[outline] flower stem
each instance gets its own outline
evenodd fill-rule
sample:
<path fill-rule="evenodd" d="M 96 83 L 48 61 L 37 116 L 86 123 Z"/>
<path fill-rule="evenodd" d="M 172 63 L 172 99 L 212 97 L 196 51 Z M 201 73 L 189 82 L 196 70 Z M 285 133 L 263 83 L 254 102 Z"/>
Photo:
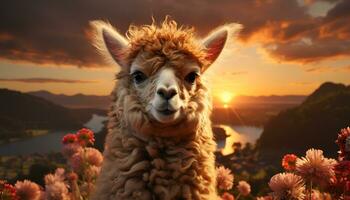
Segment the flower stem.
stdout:
<path fill-rule="evenodd" d="M 238 200 L 240 198 L 241 194 L 240 192 L 237 196 L 236 200 Z"/>
<path fill-rule="evenodd" d="M 310 187 L 309 196 L 309 200 L 312 200 L 312 195 L 313 183 L 311 179 L 310 181 Z"/>

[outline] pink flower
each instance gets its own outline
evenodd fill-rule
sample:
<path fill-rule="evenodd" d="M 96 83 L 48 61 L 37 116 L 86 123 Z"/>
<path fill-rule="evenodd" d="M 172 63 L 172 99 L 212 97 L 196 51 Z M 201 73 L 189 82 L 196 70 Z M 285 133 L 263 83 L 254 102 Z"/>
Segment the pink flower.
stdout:
<path fill-rule="evenodd" d="M 64 144 L 71 144 L 77 142 L 77 135 L 70 133 L 68 134 L 67 134 L 63 137 L 62 142 Z"/>
<path fill-rule="evenodd" d="M 66 171 L 62 168 L 57 168 L 55 172 L 55 174 L 48 174 L 44 177 L 45 183 L 46 184 L 52 184 L 56 182 L 64 182 L 65 178 L 64 174 L 65 172 Z"/>
<path fill-rule="evenodd" d="M 76 153 L 83 151 L 83 149 L 79 144 L 75 143 L 70 143 L 65 145 L 64 144 L 62 151 L 63 156 L 68 159 L 74 155 Z"/>
<path fill-rule="evenodd" d="M 86 148 L 85 155 L 87 162 L 91 165 L 97 166 L 98 167 L 102 165 L 103 157 L 101 153 L 101 152 L 94 148 Z"/>
<path fill-rule="evenodd" d="M 313 183 L 317 183 L 323 185 L 330 183 L 332 178 L 335 176 L 334 167 L 336 165 L 337 161 L 333 159 L 329 159 L 324 157 L 323 155 L 323 151 L 321 150 L 314 149 L 310 149 L 306 152 L 306 156 L 300 159 L 298 157 L 296 164 L 296 170 L 298 174 L 299 175 L 308 180 L 312 181 Z"/>
<path fill-rule="evenodd" d="M 77 152 L 79 153 L 76 153 L 70 158 L 69 163 L 73 170 L 73 171 L 78 173 L 82 171 L 84 166 L 84 161 L 82 155 L 83 157 L 82 153 L 83 154 L 82 152 Z"/>
<path fill-rule="evenodd" d="M 102 165 L 103 157 L 102 155 L 97 149 L 93 148 L 85 148 L 85 150 L 74 154 L 70 159 L 69 162 L 72 168 L 75 172 L 80 172 L 84 169 L 85 165 L 91 165 L 99 167 Z"/>
<path fill-rule="evenodd" d="M 272 195 L 275 199 L 288 199 L 303 200 L 305 196 L 305 185 L 303 181 L 302 177 L 299 176 L 292 173 L 280 173 L 275 175 L 270 179 L 269 186 L 273 192 Z"/>
<path fill-rule="evenodd" d="M 20 200 L 38 200 L 40 197 L 40 193 L 41 193 L 39 185 L 37 185 L 37 184 L 27 180 L 22 181 L 17 181 L 15 185 L 15 187 L 17 191 L 17 195 L 19 196 Z"/>
<path fill-rule="evenodd" d="M 70 200 L 67 187 L 65 183 L 56 181 L 50 184 L 45 185 L 45 199 L 48 200 Z"/>
<path fill-rule="evenodd" d="M 60 168 L 56 169 L 55 174 L 50 174 L 46 175 L 44 179 L 45 181 L 45 193 L 42 194 L 40 198 L 44 198 L 46 200 L 69 200 L 68 188 L 65 182 L 64 183 L 65 179 L 64 173 L 65 175 L 65 171 L 63 168 Z"/>
<path fill-rule="evenodd" d="M 235 199 L 233 195 L 227 192 L 224 192 L 221 196 L 221 200 L 234 200 Z"/>
<path fill-rule="evenodd" d="M 45 184 L 52 184 L 57 181 L 55 176 L 52 174 L 47 174 L 47 176 L 46 174 L 44 178 Z"/>
<path fill-rule="evenodd" d="M 298 157 L 296 155 L 292 154 L 287 154 L 283 157 L 282 162 L 282 166 L 285 170 L 290 171 L 291 171 L 295 170 L 296 166 L 296 161 Z"/>
<path fill-rule="evenodd" d="M 230 190 L 233 186 L 234 176 L 232 174 L 230 169 L 223 167 L 225 166 L 221 166 L 216 169 L 217 173 L 217 184 L 218 188 L 222 189 L 223 190 Z"/>
<path fill-rule="evenodd" d="M 65 176 L 65 169 L 63 168 L 57 168 L 55 171 L 55 175 L 58 179 L 60 181 L 64 181 L 65 177 L 64 174 Z"/>
<path fill-rule="evenodd" d="M 80 129 L 77 133 L 78 142 L 83 146 L 86 146 L 90 144 L 93 145 L 95 141 L 94 137 L 94 133 L 90 129 L 82 128 L 84 129 Z"/>
<path fill-rule="evenodd" d="M 250 187 L 249 183 L 248 183 L 245 181 L 239 181 L 237 188 L 241 195 L 245 196 L 249 195 L 251 191 L 251 187 Z"/>
<path fill-rule="evenodd" d="M 86 171 L 86 176 L 88 180 L 96 179 L 100 172 L 101 168 L 93 165 L 91 165 Z"/>

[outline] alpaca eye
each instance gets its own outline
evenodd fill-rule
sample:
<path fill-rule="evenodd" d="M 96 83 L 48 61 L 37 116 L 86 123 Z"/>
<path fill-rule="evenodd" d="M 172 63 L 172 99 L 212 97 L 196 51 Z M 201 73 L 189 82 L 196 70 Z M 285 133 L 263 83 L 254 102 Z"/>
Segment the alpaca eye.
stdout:
<path fill-rule="evenodd" d="M 193 84 L 198 76 L 200 76 L 195 72 L 190 72 L 185 78 L 185 79 L 188 83 Z"/>
<path fill-rule="evenodd" d="M 132 73 L 132 77 L 135 84 L 139 84 L 143 82 L 147 79 L 147 76 L 143 73 L 140 71 L 134 71 L 136 72 Z"/>

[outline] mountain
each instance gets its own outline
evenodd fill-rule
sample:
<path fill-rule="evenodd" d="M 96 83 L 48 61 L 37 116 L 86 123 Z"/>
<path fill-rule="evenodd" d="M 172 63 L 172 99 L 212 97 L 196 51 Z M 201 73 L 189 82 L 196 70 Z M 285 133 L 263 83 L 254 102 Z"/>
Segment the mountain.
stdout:
<path fill-rule="evenodd" d="M 306 98 L 306 96 L 300 95 L 286 95 L 282 96 L 272 95 L 270 96 L 239 96 L 235 97 L 229 105 L 225 107 L 223 107 L 221 102 L 217 99 L 214 102 L 214 107 L 211 118 L 214 124 L 222 124 L 241 125 L 262 126 L 272 117 L 277 115 L 280 111 L 295 107 L 301 104 Z"/>
<path fill-rule="evenodd" d="M 298 105 L 304 101 L 306 97 L 305 95 L 280 95 L 260 96 L 247 96 L 244 95 L 240 96 L 235 96 L 232 102 L 233 106 L 243 107 L 246 106 L 251 107 L 254 105 L 259 106 L 274 105 L 272 106 L 279 105 Z M 214 105 L 218 105 L 222 104 L 219 99 L 214 100 Z"/>
<path fill-rule="evenodd" d="M 61 105 L 70 108 L 95 108 L 107 110 L 109 106 L 111 101 L 109 96 L 86 95 L 82 94 L 70 95 L 58 94 L 54 94 L 47 91 L 42 90 L 40 91 L 28 92 L 27 94 L 43 98 L 59 105 Z"/>
<path fill-rule="evenodd" d="M 350 125 L 350 86 L 346 86 L 342 84 L 337 84 L 329 82 L 326 82 L 317 89 L 299 106 L 281 112 L 276 116 L 271 118 L 264 128 L 264 131 L 257 143 L 257 146 L 260 151 L 262 156 L 273 158 L 280 157 L 287 153 L 295 153 L 304 154 L 307 149 L 312 148 L 319 148 L 325 150 L 325 154 L 331 156 L 335 156 L 338 149 L 334 142 L 340 129 Z"/>
<path fill-rule="evenodd" d="M 212 119 L 215 124 L 219 124 L 248 125 L 262 126 L 273 116 L 277 115 L 280 111 L 297 106 L 305 100 L 306 96 L 300 95 L 286 95 L 282 96 L 272 95 L 270 96 L 237 96 L 233 99 L 231 104 L 226 108 L 223 107 L 223 103 L 218 98 L 214 99 L 214 109 L 212 115 Z M 43 98 L 56 104 L 69 108 L 94 108 L 108 110 L 111 101 L 109 96 L 86 95 L 82 94 L 71 95 L 55 94 L 42 90 L 40 91 L 28 92 L 28 94 Z"/>
<path fill-rule="evenodd" d="M 110 97 L 108 96 L 87 95 L 81 94 L 72 95 L 56 94 L 51 93 L 47 91 L 42 90 L 40 91 L 28 92 L 28 94 L 40 97 L 50 101 L 57 104 L 70 108 L 96 108 L 103 109 L 107 110 L 110 105 Z M 240 108 L 271 108 L 274 110 L 278 110 L 292 107 L 299 104 L 305 100 L 306 96 L 300 95 L 286 95 L 282 96 L 272 95 L 270 96 L 238 96 L 233 99 L 232 106 Z M 214 107 L 218 108 L 222 107 L 222 102 L 218 99 L 214 99 Z"/>
<path fill-rule="evenodd" d="M 102 111 L 97 109 L 69 109 L 51 102 L 45 99 L 27 94 L 16 91 L 5 89 L 0 89 L 0 140 L 13 137 L 20 137 L 24 135 L 25 130 L 32 129 L 47 129 L 64 130 L 77 129 L 82 127 L 84 123 L 90 119 L 93 113 L 102 114 L 106 114 Z"/>

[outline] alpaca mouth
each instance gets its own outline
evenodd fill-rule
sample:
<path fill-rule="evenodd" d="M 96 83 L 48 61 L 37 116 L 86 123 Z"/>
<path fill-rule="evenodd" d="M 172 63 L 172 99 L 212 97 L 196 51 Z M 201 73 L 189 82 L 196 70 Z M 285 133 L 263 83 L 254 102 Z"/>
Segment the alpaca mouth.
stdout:
<path fill-rule="evenodd" d="M 158 109 L 153 107 L 153 109 L 151 109 L 151 114 L 154 119 L 159 122 L 165 124 L 173 123 L 178 121 L 181 115 L 180 109 L 172 109 L 168 107 L 168 108 Z"/>
<path fill-rule="evenodd" d="M 177 110 L 163 109 L 165 110 L 156 110 L 161 114 L 167 116 L 171 115 L 177 112 Z"/>

